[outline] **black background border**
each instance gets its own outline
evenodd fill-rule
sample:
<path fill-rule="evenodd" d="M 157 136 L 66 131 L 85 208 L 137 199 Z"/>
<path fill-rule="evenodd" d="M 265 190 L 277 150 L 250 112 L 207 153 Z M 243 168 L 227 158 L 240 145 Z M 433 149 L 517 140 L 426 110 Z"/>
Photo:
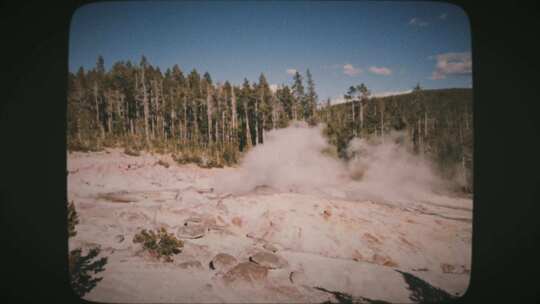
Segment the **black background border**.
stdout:
<path fill-rule="evenodd" d="M 538 159 L 540 155 L 538 129 L 540 94 L 540 64 L 538 3 L 506 1 L 502 4 L 480 1 L 474 4 L 458 1 L 449 1 L 462 7 L 469 16 L 472 30 L 475 157 L 474 179 L 475 187 L 473 249 L 471 284 L 466 294 L 456 303 L 540 303 L 539 254 L 537 246 L 540 240 L 539 225 L 540 188 Z M 66 96 L 69 24 L 72 14 L 76 8 L 90 1 L 73 1 L 63 5 L 45 1 L 1 3 L 2 51 L 0 105 L 0 155 L 2 160 L 0 190 L 2 233 L 0 251 L 5 258 L 0 259 L 0 272 L 5 282 L 1 284 L 0 297 L 3 303 L 34 303 L 38 302 L 71 303 L 85 302 L 74 296 L 68 284 L 67 266 L 66 197 Z"/>

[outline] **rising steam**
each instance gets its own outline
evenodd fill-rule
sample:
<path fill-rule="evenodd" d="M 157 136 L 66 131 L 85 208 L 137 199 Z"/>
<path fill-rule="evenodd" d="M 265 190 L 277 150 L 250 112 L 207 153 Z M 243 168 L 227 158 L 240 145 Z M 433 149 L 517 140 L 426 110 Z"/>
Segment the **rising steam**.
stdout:
<path fill-rule="evenodd" d="M 303 123 L 296 123 L 287 128 L 269 131 L 265 136 L 264 145 L 258 145 L 246 154 L 238 170 L 217 175 L 213 182 L 213 186 L 219 193 L 246 194 L 261 186 L 281 192 L 321 193 L 328 194 L 342 193 L 342 197 L 347 199 L 398 202 L 427 200 L 445 187 L 445 183 L 433 171 L 431 165 L 426 159 L 412 154 L 403 146 L 403 134 L 393 132 L 382 139 L 371 141 L 356 138 L 351 141 L 347 150 L 350 160 L 346 162 L 322 152 L 332 148 L 322 134 L 323 126 L 309 127 Z"/>

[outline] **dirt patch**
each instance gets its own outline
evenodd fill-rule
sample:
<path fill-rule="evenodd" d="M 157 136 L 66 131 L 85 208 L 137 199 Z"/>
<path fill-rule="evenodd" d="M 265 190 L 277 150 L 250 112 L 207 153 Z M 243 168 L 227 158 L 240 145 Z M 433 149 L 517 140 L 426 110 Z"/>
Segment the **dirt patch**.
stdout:
<path fill-rule="evenodd" d="M 364 233 L 363 236 L 363 238 L 367 240 L 369 243 L 376 244 L 381 244 L 381 241 L 377 238 L 369 233 Z"/>
<path fill-rule="evenodd" d="M 327 220 L 331 217 L 332 213 L 331 209 L 327 208 L 329 209 L 326 209 L 324 210 L 322 215 L 325 220 Z"/>
<path fill-rule="evenodd" d="M 416 249 L 416 247 L 406 239 L 404 237 L 400 236 L 399 239 L 400 241 L 409 247 L 413 249 Z"/>
<path fill-rule="evenodd" d="M 245 262 L 237 265 L 226 273 L 223 277 L 224 282 L 228 284 L 237 281 L 252 282 L 261 281 L 265 280 L 268 274 L 268 268 L 260 266 L 254 263 L 250 262 Z"/>
<path fill-rule="evenodd" d="M 139 200 L 138 199 L 131 196 L 130 196 L 128 192 L 113 192 L 111 193 L 105 193 L 99 194 L 97 195 L 97 199 L 115 203 L 125 203 L 136 202 Z"/>
<path fill-rule="evenodd" d="M 372 257 L 372 262 L 376 264 L 385 266 L 390 267 L 396 267 L 399 265 L 389 257 L 387 256 L 383 256 L 378 254 L 374 254 Z"/>
<path fill-rule="evenodd" d="M 362 254 L 357 250 L 354 250 L 353 255 L 352 253 L 352 258 L 355 262 L 356 261 L 364 260 L 364 258 Z"/>
<path fill-rule="evenodd" d="M 239 217 L 234 217 L 232 220 L 232 224 L 238 227 L 242 227 L 242 223 L 243 223 L 242 219 Z"/>

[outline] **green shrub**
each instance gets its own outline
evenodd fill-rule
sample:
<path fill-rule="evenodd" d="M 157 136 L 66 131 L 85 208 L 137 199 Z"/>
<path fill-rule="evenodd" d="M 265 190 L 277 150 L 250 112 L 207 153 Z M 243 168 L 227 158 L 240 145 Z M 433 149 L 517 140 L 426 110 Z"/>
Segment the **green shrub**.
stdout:
<path fill-rule="evenodd" d="M 140 151 L 132 147 L 129 147 L 129 146 L 125 148 L 124 153 L 131 156 L 140 156 Z"/>
<path fill-rule="evenodd" d="M 77 232 L 76 233 L 75 227 L 79 222 L 79 218 L 74 205 L 73 201 L 69 203 L 68 208 L 68 236 L 71 237 L 75 236 Z"/>
<path fill-rule="evenodd" d="M 166 168 L 169 168 L 170 164 L 169 166 L 169 163 L 163 160 L 159 159 L 156 163 L 156 165 L 160 165 Z"/>
<path fill-rule="evenodd" d="M 230 166 L 238 163 L 239 158 L 239 154 L 237 150 L 234 146 L 228 145 L 226 145 L 223 150 L 222 155 L 223 162 L 228 166 Z"/>
<path fill-rule="evenodd" d="M 92 277 L 92 273 L 96 274 L 105 270 L 104 265 L 108 262 L 106 257 L 94 260 L 99 254 L 100 250 L 99 246 L 94 248 L 90 249 L 87 255 L 82 255 L 82 251 L 80 248 L 70 251 L 69 258 L 69 269 L 71 286 L 76 294 L 81 297 L 93 289 L 100 280 L 104 279 L 100 277 L 96 278 Z"/>
<path fill-rule="evenodd" d="M 90 152 L 95 152 L 100 151 L 103 149 L 102 148 L 97 140 L 84 140 L 80 141 L 77 139 L 69 139 L 68 142 L 68 149 L 69 151 Z"/>
<path fill-rule="evenodd" d="M 68 263 L 70 278 L 70 282 L 73 289 L 76 294 L 81 297 L 83 296 L 95 287 L 98 282 L 102 280 L 102 278 L 93 278 L 92 275 L 104 271 L 104 266 L 107 262 L 107 258 L 105 257 L 95 261 L 91 261 L 101 252 L 99 246 L 94 248 L 90 249 L 87 255 L 82 255 L 82 250 L 79 248 L 73 250 L 69 252 L 69 258 Z M 75 227 L 79 222 L 79 218 L 74 205 L 73 201 L 68 204 L 68 214 L 67 218 L 68 230 L 68 236 L 73 238 L 77 233 Z"/>
<path fill-rule="evenodd" d="M 175 155 L 173 155 L 173 159 L 180 164 L 184 164 L 193 163 L 197 165 L 199 165 L 203 164 L 203 160 L 201 156 L 197 152 L 189 150 L 187 150 Z"/>
<path fill-rule="evenodd" d="M 163 227 L 156 232 L 152 231 L 153 230 L 148 231 L 144 229 L 134 236 L 133 241 L 135 243 L 141 243 L 144 251 L 148 251 L 152 257 L 156 257 L 159 261 L 162 257 L 165 262 L 172 262 L 173 260 L 171 256 L 181 253 L 181 248 L 183 248 L 183 241 L 177 239 L 173 234 L 169 234 Z"/>

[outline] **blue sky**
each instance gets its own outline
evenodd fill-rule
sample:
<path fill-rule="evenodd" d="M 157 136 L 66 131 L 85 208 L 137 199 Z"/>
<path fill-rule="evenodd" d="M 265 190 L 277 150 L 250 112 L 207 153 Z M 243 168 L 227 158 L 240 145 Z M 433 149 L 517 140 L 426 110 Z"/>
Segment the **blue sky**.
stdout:
<path fill-rule="evenodd" d="M 104 57 L 107 70 L 117 60 L 129 60 L 138 64 L 143 53 L 152 65 L 157 66 L 163 71 L 177 63 L 186 74 L 195 67 L 201 73 L 208 71 L 215 81 L 228 81 L 240 85 L 245 77 L 252 81 L 257 81 L 260 73 L 264 73 L 270 83 L 275 85 L 292 83 L 292 77 L 289 73 L 296 69 L 303 74 L 309 68 L 313 76 L 320 99 L 331 98 L 338 102 L 349 86 L 365 83 L 372 92 L 379 95 L 409 90 L 418 82 L 425 88 L 471 87 L 471 43 L 469 21 L 464 11 L 455 5 L 438 2 L 363 1 L 260 1 L 256 2 L 238 1 L 156 1 L 152 2 L 117 2 L 88 4 L 77 9 L 72 18 L 69 43 L 69 70 L 75 72 L 81 65 L 86 69 L 94 68 L 99 53 Z"/>

